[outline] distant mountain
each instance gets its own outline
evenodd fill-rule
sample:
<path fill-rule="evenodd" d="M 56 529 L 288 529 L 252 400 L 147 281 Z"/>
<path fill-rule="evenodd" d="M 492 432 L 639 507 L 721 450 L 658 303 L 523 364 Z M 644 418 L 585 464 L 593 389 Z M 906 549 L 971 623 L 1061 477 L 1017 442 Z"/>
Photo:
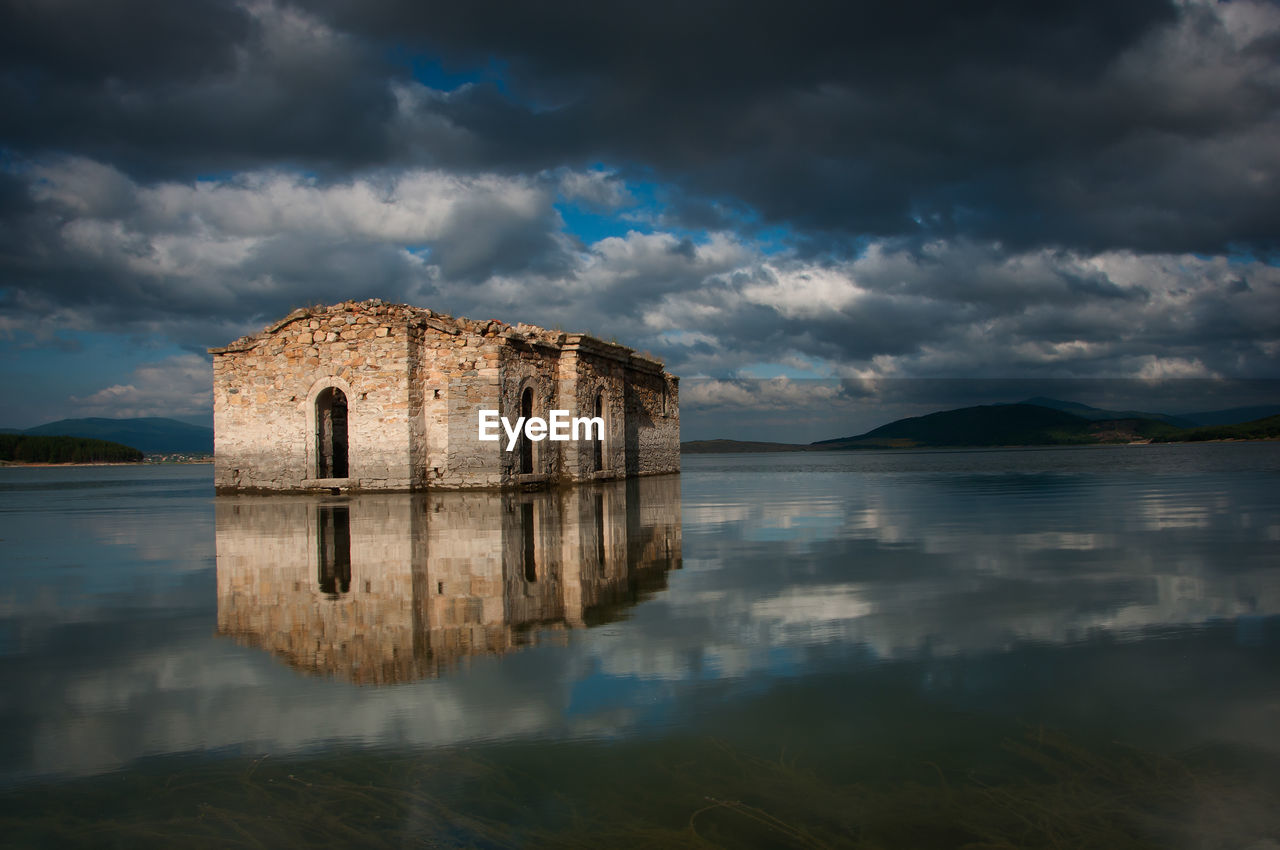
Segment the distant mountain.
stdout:
<path fill-rule="evenodd" d="M 146 418 L 122 419 L 96 418 L 66 419 L 15 432 L 30 435 L 67 436 L 105 440 L 133 447 L 147 454 L 183 453 L 188 454 L 211 454 L 213 450 L 213 429 L 166 418 Z"/>
<path fill-rule="evenodd" d="M 837 449 L 1085 444 L 1142 440 L 1177 431 L 1170 423 L 1143 417 L 1123 417 L 1094 420 L 1053 408 L 1028 404 L 1013 404 L 970 407 L 899 420 L 860 435 L 813 443 L 817 447 Z"/>
<path fill-rule="evenodd" d="M 1037 396 L 1019 403 L 1053 408 L 1092 420 L 1135 418 L 1155 419 L 1183 428 L 1213 425 L 1232 425 L 1250 422 L 1280 414 L 1280 404 L 1261 405 L 1174 415 L 1162 413 L 1127 410 L 1119 411 L 1099 408 L 1079 403 Z"/>
<path fill-rule="evenodd" d="M 1177 416 L 1161 413 L 1128 410 L 1118 411 L 1099 408 L 1079 403 L 1037 396 L 1024 400 L 1019 404 L 1040 406 L 1058 410 L 1091 420 L 1146 419 L 1162 421 L 1180 428 L 1193 427 L 1201 423 L 1185 416 Z"/>
<path fill-rule="evenodd" d="M 1078 445 L 1106 443 L 1280 439 L 1280 406 L 1257 406 L 1176 416 L 1135 411 L 1114 411 L 1038 396 L 1021 403 L 968 407 L 898 420 L 859 435 L 819 441 L 808 445 L 719 439 L 682 442 L 682 453 L 786 452 L 820 450 L 991 446 Z M 1196 421 L 1208 421 L 1212 427 L 1195 425 Z"/>
<path fill-rule="evenodd" d="M 1155 442 L 1193 442 L 1217 440 L 1259 440 L 1280 438 L 1280 414 L 1243 423 L 1223 425 L 1206 426 L 1183 430 L 1156 438 Z"/>
<path fill-rule="evenodd" d="M 1232 425 L 1251 422 L 1261 419 L 1280 415 L 1280 405 L 1259 405 L 1254 406 L 1185 414 L 1182 418 L 1189 420 L 1196 425 L 1203 426 Z"/>

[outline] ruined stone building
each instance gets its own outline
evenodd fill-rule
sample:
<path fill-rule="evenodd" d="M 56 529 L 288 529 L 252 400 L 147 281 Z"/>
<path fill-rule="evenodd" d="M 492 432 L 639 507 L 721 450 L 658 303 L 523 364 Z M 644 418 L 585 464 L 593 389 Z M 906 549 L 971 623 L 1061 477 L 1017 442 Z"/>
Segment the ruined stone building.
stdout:
<path fill-rule="evenodd" d="M 394 490 L 531 487 L 679 471 L 678 378 L 664 371 L 661 362 L 620 345 L 586 335 L 493 321 L 457 319 L 422 308 L 373 300 L 297 310 L 258 333 L 213 350 L 214 384 L 215 483 L 219 491 Z M 602 440 L 535 441 L 522 436 L 512 451 L 505 436 L 495 442 L 479 440 L 479 411 L 496 410 L 513 423 L 521 416 L 547 418 L 553 409 L 604 420 Z"/>
<path fill-rule="evenodd" d="M 628 609 L 666 587 L 668 571 L 682 568 L 680 479 L 660 476 L 534 492 L 465 492 L 369 493 L 346 496 L 221 496 L 216 503 L 217 633 L 268 652 L 297 670 L 367 684 L 389 684 L 437 676 L 475 656 L 503 654 L 527 646 L 564 641 L 569 631 L 625 618 Z"/>

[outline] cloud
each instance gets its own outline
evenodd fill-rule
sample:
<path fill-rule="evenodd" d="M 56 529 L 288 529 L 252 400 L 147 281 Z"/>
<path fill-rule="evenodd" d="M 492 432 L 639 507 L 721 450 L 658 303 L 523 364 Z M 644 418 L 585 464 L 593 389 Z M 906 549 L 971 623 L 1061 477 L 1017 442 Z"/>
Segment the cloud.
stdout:
<path fill-rule="evenodd" d="M 731 380 L 695 378 L 684 383 L 681 390 L 681 402 L 684 406 L 700 409 L 794 410 L 804 408 L 828 406 L 841 400 L 841 387 L 837 381 L 794 380 L 782 376 L 766 380 L 735 379 Z"/>
<path fill-rule="evenodd" d="M 761 269 L 767 276 L 765 280 L 751 283 L 742 289 L 742 294 L 749 302 L 770 307 L 786 318 L 815 318 L 827 313 L 838 312 L 851 306 L 860 297 L 869 293 L 857 286 L 855 282 L 835 269 L 819 267 L 781 270 L 765 263 Z"/>
<path fill-rule="evenodd" d="M 1179 357 L 1165 358 L 1153 356 L 1141 357 L 1142 365 L 1136 376 L 1145 381 L 1159 381 L 1214 378 L 1221 377 L 1210 371 L 1199 359 Z"/>
<path fill-rule="evenodd" d="M 0 6 L 0 330 L 17 346 L 87 330 L 175 341 L 194 352 L 256 329 L 300 304 L 370 297 L 595 332 L 656 353 L 685 376 L 836 374 L 858 393 L 899 378 L 1269 377 L 1278 373 L 1276 226 L 1280 218 L 1280 10 L 1256 1 L 1028 4 L 919 2 L 870 7 L 823 1 L 798 12 L 775 4 L 610 6 L 484 2 L 430 10 L 400 0 L 196 2 L 186 17 L 146 0 L 127 0 L 133 26 L 78 0 Z"/>
<path fill-rule="evenodd" d="M 559 274 L 569 262 L 570 243 L 554 208 L 555 182 L 540 176 L 456 175 L 422 169 L 390 174 L 375 173 L 332 182 L 280 171 L 251 171 L 217 179 L 139 183 L 107 164 L 81 158 L 68 158 L 32 166 L 19 174 L 27 179 L 33 207 L 10 217 L 0 237 L 8 245 L 8 301 L 36 322 L 57 312 L 76 311 L 91 326 L 134 330 L 191 317 L 223 320 L 210 329 L 225 333 L 225 323 L 264 322 L 302 303 L 367 296 L 422 297 L 438 277 L 462 288 L 502 273 Z M 204 336 L 198 344 L 221 344 L 218 338 Z"/>
<path fill-rule="evenodd" d="M 625 184 L 613 171 L 597 170 L 587 171 L 566 171 L 562 176 L 560 184 L 560 193 L 567 200 L 579 203 L 593 210 L 613 210 L 630 205 L 634 200 L 626 188 Z"/>
<path fill-rule="evenodd" d="M 616 7 L 586 16 L 576 4 L 544 4 L 536 17 L 508 2 L 469 4 L 423 14 L 413 3 L 383 2 L 352 7 L 321 1 L 307 5 L 335 27 L 379 43 L 409 43 L 462 67 L 478 67 L 499 56 L 510 70 L 504 89 L 477 83 L 403 106 L 419 111 L 412 124 L 469 139 L 465 151 L 446 145 L 449 165 L 534 168 L 594 160 L 637 166 L 672 183 L 673 209 L 706 211 L 724 199 L 770 223 L 790 223 L 818 246 L 862 236 L 964 236 L 1026 247 L 1050 244 L 1084 249 L 1221 250 L 1232 244 L 1274 248 L 1280 156 L 1275 149 L 1280 61 L 1269 46 L 1280 31 L 1275 7 L 1245 0 L 1224 4 L 1149 2 L 1124 7 L 1089 1 L 1021 9 L 997 2 L 962 7 L 924 1 L 871 9 L 822 2 L 798 14 L 764 2 L 691 8 Z M 656 26 L 676 18 L 680 27 Z"/>
<path fill-rule="evenodd" d="M 931 0 L 870 8 L 825 1 L 799 12 L 775 4 L 612 6 L 587 13 L 576 3 L 541 4 L 535 16 L 518 3 L 486 2 L 431 9 L 398 0 L 352 5 L 326 1 L 197 3 L 190 18 L 144 0 L 127 17 L 69 1 L 53 5 L 11 4 L 4 10 L 7 38 L 0 67 L 0 132 L 22 156 L 55 149 L 120 164 L 131 174 L 191 177 L 212 171 L 303 167 L 322 174 L 374 168 L 534 174 L 568 167 L 564 196 L 613 210 L 627 198 L 617 177 L 664 184 L 671 214 L 696 227 L 788 225 L 813 250 L 856 247 L 864 237 L 969 238 L 1025 249 L 1043 246 L 1166 252 L 1275 249 L 1280 175 L 1280 60 L 1272 48 L 1280 23 L 1274 5 L 1246 0 L 1220 4 L 1142 0 L 1124 6 L 1085 0 L 1045 8 L 1011 6 L 998 0 L 959 7 Z M 424 61 L 450 70 L 450 79 L 421 78 Z"/>
<path fill-rule="evenodd" d="M 395 100 L 386 80 L 383 62 L 367 46 L 293 6 L 261 0 L 239 3 L 201 0 L 182 10 L 148 0 L 128 0 L 126 8 L 66 0 L 52 4 L 6 3 L 0 13 L 0 30 L 8 34 L 0 54 L 0 133 L 8 147 L 31 154 L 54 149 L 118 163 L 139 174 L 181 173 L 188 175 L 263 162 L 304 162 L 318 166 L 374 162 L 388 151 L 387 129 L 395 115 Z"/>
<path fill-rule="evenodd" d="M 29 205 L 7 219 L 9 282 L 3 295 L 16 328 L 79 327 L 164 335 L 197 351 L 258 327 L 301 304 L 368 296 L 421 303 L 458 314 L 498 316 L 612 336 L 662 355 L 679 374 L 728 377 L 750 364 L 774 364 L 795 375 L 798 362 L 864 383 L 900 377 L 1273 377 L 1280 337 L 1280 269 L 1261 261 L 1183 254 L 1026 250 L 963 239 L 874 239 L 854 258 L 810 257 L 800 250 L 776 252 L 730 231 L 691 236 L 635 230 L 584 244 L 567 232 L 554 204 L 569 191 L 610 203 L 625 197 L 609 173 L 457 174 L 428 169 L 366 173 L 335 180 L 276 170 L 241 172 L 217 179 L 141 182 L 100 161 L 66 157 L 15 171 L 27 184 Z"/>
<path fill-rule="evenodd" d="M 136 367 L 129 383 L 110 386 L 84 397 L 71 397 L 70 401 L 80 417 L 101 416 L 115 418 L 159 417 L 208 417 L 212 411 L 212 368 L 207 359 L 195 354 L 185 354 Z"/>
<path fill-rule="evenodd" d="M 39 3 L 9 2 L 0 7 L 0 66 L 8 70 L 38 67 L 63 82 L 94 82 L 106 79 L 125 81 L 153 80 L 161 73 L 176 81 L 187 82 L 233 69 L 236 62 L 235 45 L 250 35 L 253 19 L 243 6 L 214 0 L 192 0 L 181 8 L 139 0 L 124 0 L 109 7 L 89 0 L 60 0 Z"/>
<path fill-rule="evenodd" d="M 715 277 L 700 288 L 667 293 L 645 320 L 673 340 L 701 333 L 718 341 L 715 352 L 689 352 L 691 372 L 716 375 L 716 365 L 728 362 L 781 362 L 798 352 L 864 382 L 880 377 L 989 378 L 1037 377 L 1045 378 L 1150 376 L 1155 361 L 1185 377 L 1222 375 L 1265 377 L 1275 376 L 1274 342 L 1280 335 L 1280 269 L 1257 261 L 1241 262 L 1187 255 L 1089 254 L 1044 250 L 1013 254 L 995 246 L 960 241 L 936 242 L 917 250 L 908 243 L 875 243 L 856 260 L 820 264 L 798 258 L 770 258 Z"/>

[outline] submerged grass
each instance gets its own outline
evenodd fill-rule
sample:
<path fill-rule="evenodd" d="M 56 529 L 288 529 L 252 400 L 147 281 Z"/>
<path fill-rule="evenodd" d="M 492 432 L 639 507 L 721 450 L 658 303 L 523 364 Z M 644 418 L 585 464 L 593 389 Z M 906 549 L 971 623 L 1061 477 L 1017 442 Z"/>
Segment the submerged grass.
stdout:
<path fill-rule="evenodd" d="M 1046 848 L 1265 847 L 1280 834 L 1280 817 L 1271 808 L 1274 790 L 1254 777 L 1114 745 L 1090 748 L 1053 733 L 1037 730 L 1004 744 L 1009 760 L 996 762 L 983 773 L 929 766 L 930 780 L 841 784 L 784 758 L 764 759 L 717 742 L 685 742 L 658 755 L 622 761 L 605 746 L 567 745 L 554 767 L 538 760 L 503 760 L 467 750 L 412 754 L 364 753 L 333 759 L 281 762 L 268 758 L 171 770 L 136 770 L 104 778 L 12 791 L 0 797 L 0 832 L 10 846 L 121 847 L 420 847 L 693 848 L 738 847 L 850 848 Z M 554 782 L 566 766 L 575 780 Z"/>

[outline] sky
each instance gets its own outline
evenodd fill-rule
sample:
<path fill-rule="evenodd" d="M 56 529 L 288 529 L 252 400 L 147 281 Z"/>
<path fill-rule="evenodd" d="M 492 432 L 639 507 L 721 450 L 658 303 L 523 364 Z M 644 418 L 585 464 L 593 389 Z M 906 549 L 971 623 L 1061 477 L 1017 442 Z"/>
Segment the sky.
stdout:
<path fill-rule="evenodd" d="M 1280 401 L 1280 11 L 1275 2 L 889 2 L 509 2 L 125 0 L 0 0 L 0 378 L 10 390 L 0 426 L 25 427 L 68 416 L 161 416 L 210 422 L 211 372 L 207 352 L 305 305 L 375 297 L 463 316 L 586 331 L 657 355 L 680 377 L 683 438 L 815 440 L 855 434 L 905 414 L 1047 394 L 1095 405 L 1183 412 Z"/>

